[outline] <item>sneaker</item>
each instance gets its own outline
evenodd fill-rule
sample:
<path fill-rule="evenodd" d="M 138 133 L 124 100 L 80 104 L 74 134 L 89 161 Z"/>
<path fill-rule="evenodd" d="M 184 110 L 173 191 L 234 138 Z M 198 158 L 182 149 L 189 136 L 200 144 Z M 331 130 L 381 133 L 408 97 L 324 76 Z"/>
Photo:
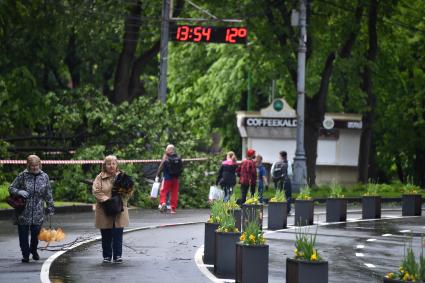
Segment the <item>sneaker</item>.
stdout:
<path fill-rule="evenodd" d="M 166 208 L 167 210 L 171 210 L 171 206 L 169 205 L 167 205 Z"/>
<path fill-rule="evenodd" d="M 115 260 L 114 258 L 114 263 L 123 263 L 123 260 L 121 256 L 117 256 Z"/>
<path fill-rule="evenodd" d="M 111 258 L 109 257 L 105 257 L 103 260 L 104 263 L 110 263 L 111 262 Z"/>
<path fill-rule="evenodd" d="M 29 263 L 29 257 L 23 257 L 21 260 L 22 263 Z"/>
<path fill-rule="evenodd" d="M 172 214 L 176 214 L 176 209 L 171 209 L 170 213 Z"/>
<path fill-rule="evenodd" d="M 160 205 L 159 210 L 161 212 L 165 212 L 167 208 L 165 203 L 164 203 Z"/>
<path fill-rule="evenodd" d="M 35 253 L 32 253 L 32 256 L 33 260 L 39 260 L 40 258 L 40 257 L 37 252 L 33 252 Z"/>

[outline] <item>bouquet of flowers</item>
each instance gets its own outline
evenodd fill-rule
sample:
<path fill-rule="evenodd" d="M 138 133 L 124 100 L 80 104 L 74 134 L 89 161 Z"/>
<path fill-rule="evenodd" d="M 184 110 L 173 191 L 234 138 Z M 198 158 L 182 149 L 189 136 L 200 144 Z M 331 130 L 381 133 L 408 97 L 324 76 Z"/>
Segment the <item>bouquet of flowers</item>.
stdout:
<path fill-rule="evenodd" d="M 256 221 L 250 221 L 249 223 L 240 237 L 240 239 L 244 245 L 264 245 L 266 242 L 263 236 L 263 232 Z"/>
<path fill-rule="evenodd" d="M 118 195 L 121 197 L 130 197 L 133 192 L 134 187 L 134 183 L 131 177 L 125 173 L 121 172 L 116 176 L 113 187 L 112 192 L 113 195 Z"/>

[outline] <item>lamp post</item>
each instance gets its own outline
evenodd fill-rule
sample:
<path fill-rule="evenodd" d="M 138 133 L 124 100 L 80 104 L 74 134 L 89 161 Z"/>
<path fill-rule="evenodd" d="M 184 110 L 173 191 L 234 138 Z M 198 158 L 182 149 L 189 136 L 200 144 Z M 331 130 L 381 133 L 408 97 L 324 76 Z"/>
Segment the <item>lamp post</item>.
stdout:
<path fill-rule="evenodd" d="M 294 161 L 293 191 L 298 193 L 301 188 L 307 184 L 306 180 L 307 175 L 306 160 L 304 146 L 304 122 L 305 100 L 305 72 L 306 54 L 307 48 L 306 44 L 307 40 L 307 33 L 306 20 L 307 16 L 306 9 L 306 0 L 300 0 L 299 22 L 300 34 L 298 53 L 297 83 L 297 134 L 296 149 Z"/>

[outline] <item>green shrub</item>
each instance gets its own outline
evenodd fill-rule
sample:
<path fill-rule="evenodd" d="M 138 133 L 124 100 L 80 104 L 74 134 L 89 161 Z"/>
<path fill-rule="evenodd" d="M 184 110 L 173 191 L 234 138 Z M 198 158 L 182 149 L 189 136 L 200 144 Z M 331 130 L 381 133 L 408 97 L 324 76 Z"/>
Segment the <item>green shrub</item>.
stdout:
<path fill-rule="evenodd" d="M 0 185 L 0 202 L 4 202 L 9 195 L 9 190 L 8 192 L 9 184 L 7 183 L 2 183 L 4 184 Z"/>

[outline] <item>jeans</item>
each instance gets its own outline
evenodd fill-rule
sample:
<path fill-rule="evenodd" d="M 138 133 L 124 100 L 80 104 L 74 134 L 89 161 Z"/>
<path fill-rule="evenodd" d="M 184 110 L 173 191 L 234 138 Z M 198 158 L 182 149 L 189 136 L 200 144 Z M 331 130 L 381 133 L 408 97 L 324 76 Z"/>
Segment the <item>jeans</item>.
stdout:
<path fill-rule="evenodd" d="M 102 243 L 102 250 L 103 258 L 112 258 L 112 256 L 114 260 L 118 257 L 122 256 L 123 231 L 124 228 L 115 228 L 115 227 L 111 229 L 101 229 Z"/>
<path fill-rule="evenodd" d="M 41 228 L 41 225 L 18 225 L 18 229 L 19 241 L 22 254 L 23 258 L 28 258 L 31 252 L 33 254 L 37 252 L 38 242 L 38 235 Z M 29 233 L 30 231 L 31 236 L 31 240 L 29 245 L 28 239 Z"/>
<path fill-rule="evenodd" d="M 259 184 L 258 189 L 259 202 L 262 203 L 263 201 L 263 196 L 264 186 L 263 184 Z"/>
<path fill-rule="evenodd" d="M 242 204 L 245 203 L 247 195 L 248 189 L 250 189 L 251 196 L 253 196 L 255 193 L 255 184 L 247 185 L 245 185 L 241 184 L 241 202 Z"/>
<path fill-rule="evenodd" d="M 233 188 L 230 186 L 222 186 L 222 188 L 224 192 L 224 197 L 223 201 L 226 202 L 228 202 L 229 201 L 231 196 L 233 192 Z"/>
<path fill-rule="evenodd" d="M 282 191 L 284 188 L 285 192 L 285 197 L 287 201 L 287 210 L 288 214 L 291 210 L 292 194 L 292 189 L 291 182 L 289 178 L 284 179 L 274 180 L 275 189 L 278 190 Z"/>

